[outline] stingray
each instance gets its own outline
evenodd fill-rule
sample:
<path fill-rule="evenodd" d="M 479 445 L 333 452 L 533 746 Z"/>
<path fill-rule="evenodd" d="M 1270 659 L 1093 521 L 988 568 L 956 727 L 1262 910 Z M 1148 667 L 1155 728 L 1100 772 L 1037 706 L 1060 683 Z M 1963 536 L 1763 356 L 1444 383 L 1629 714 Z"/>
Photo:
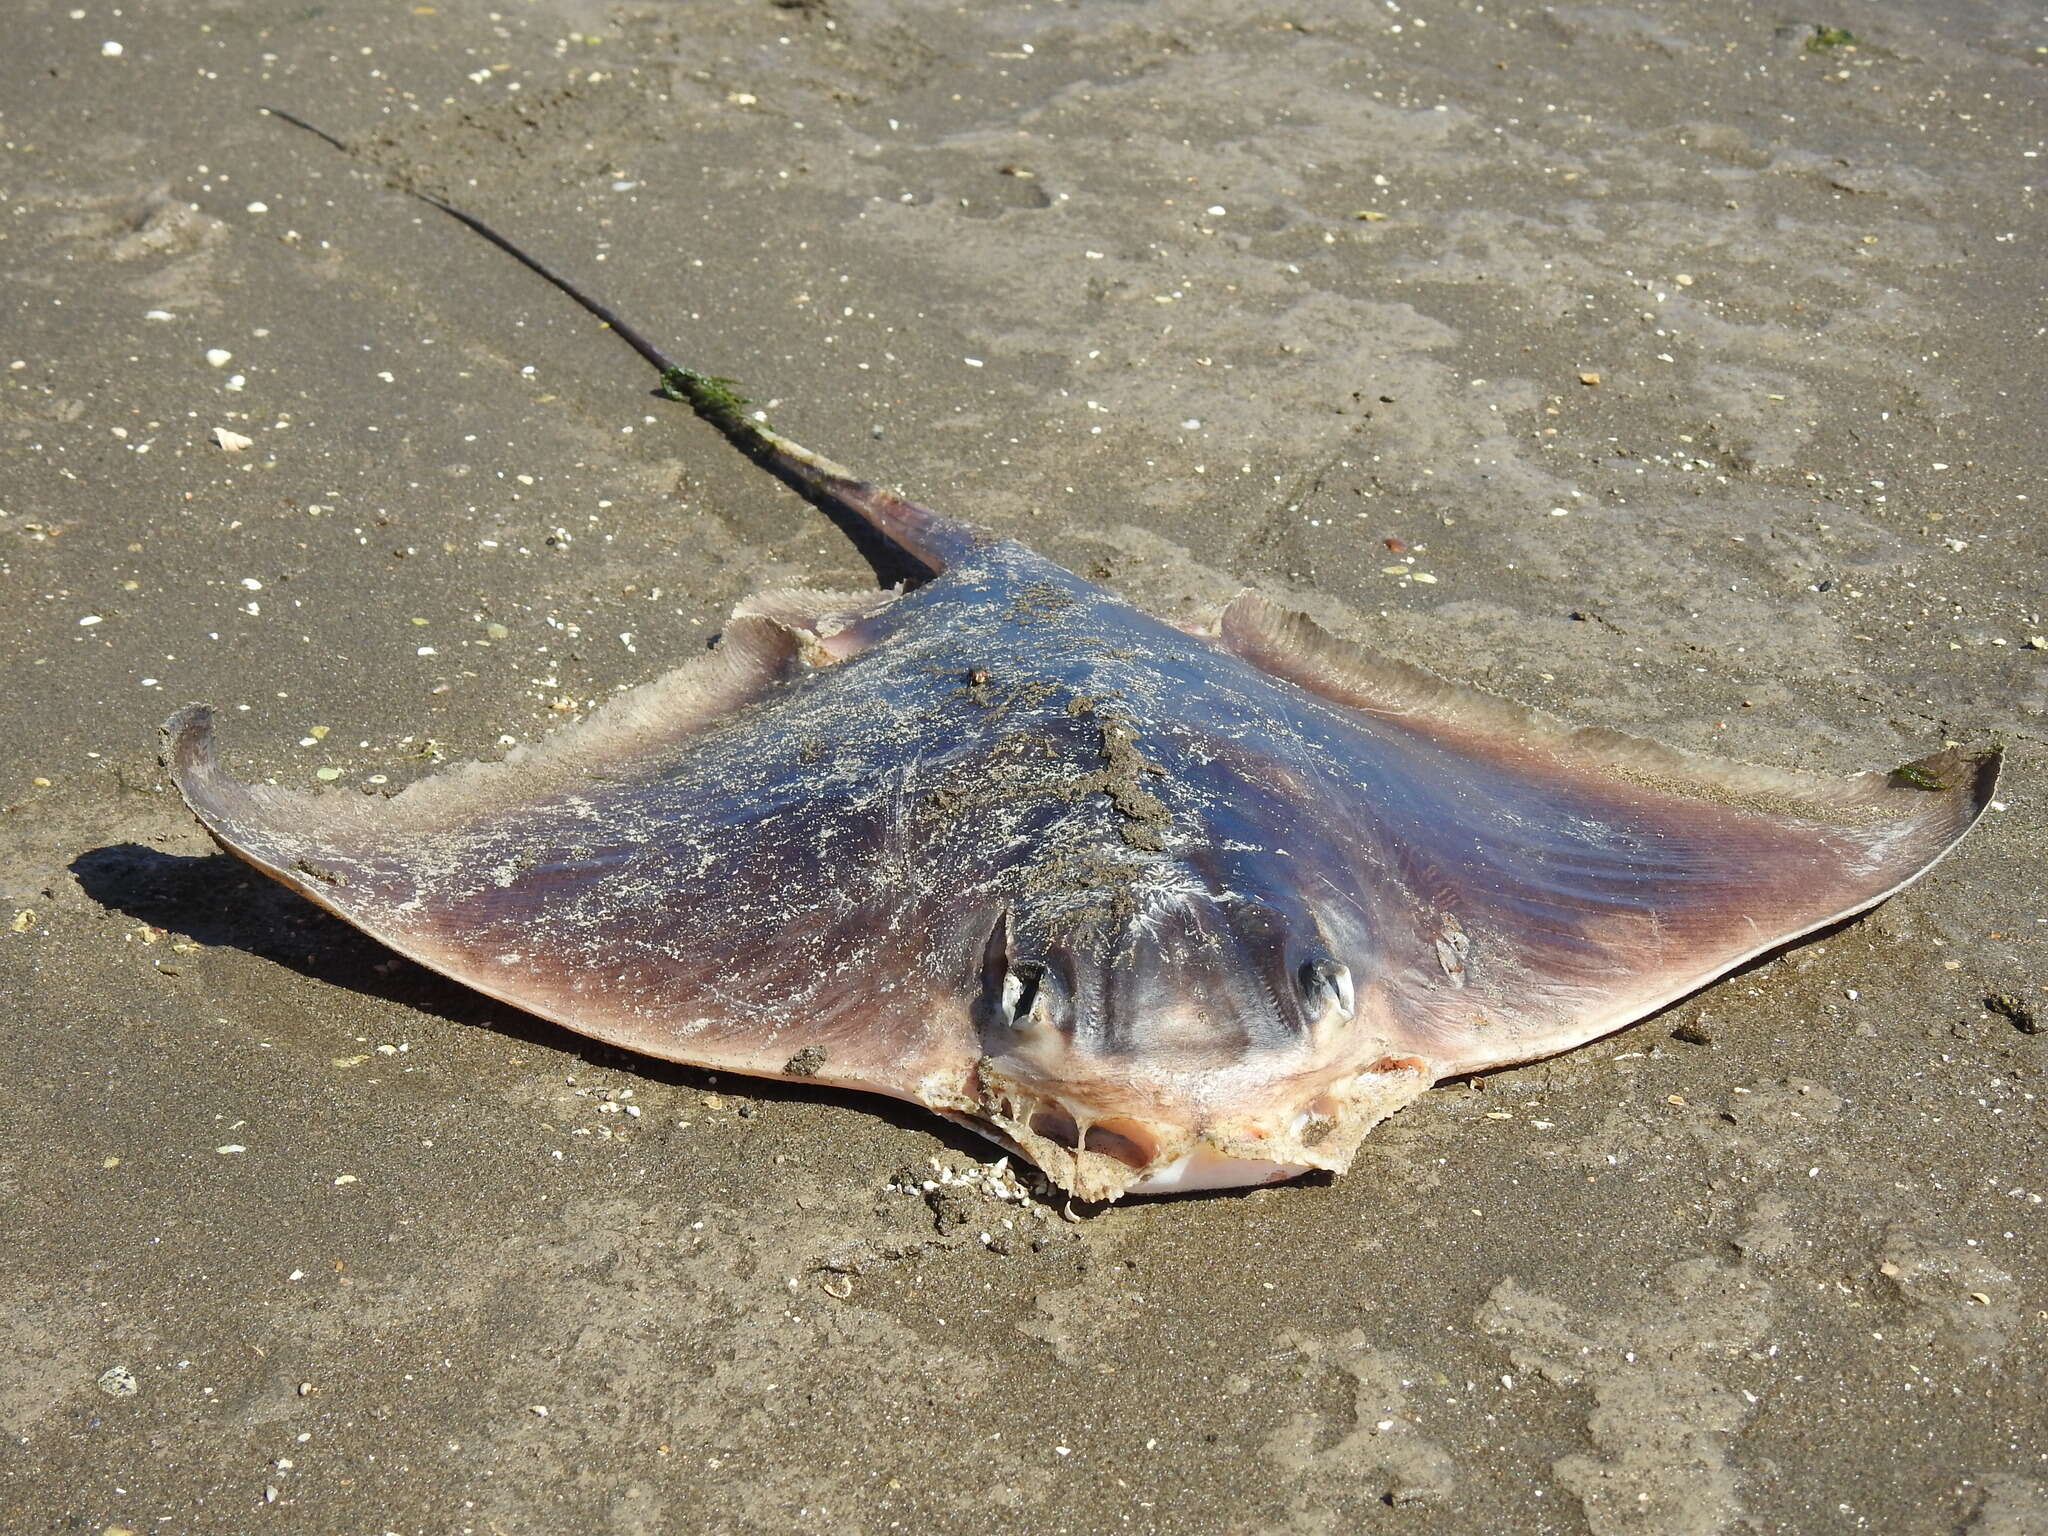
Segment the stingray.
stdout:
<path fill-rule="evenodd" d="M 1838 779 L 1688 754 L 1605 729 L 1581 728 L 1342 640 L 1265 595 L 1242 592 L 1202 634 L 1149 615 L 1016 542 L 916 505 L 776 433 L 728 382 L 675 363 L 616 313 L 470 215 L 427 196 L 597 316 L 659 372 L 660 388 L 815 503 L 874 532 L 924 574 L 906 590 L 764 592 L 740 602 L 714 648 L 497 763 L 455 766 L 387 797 L 238 782 L 219 765 L 211 710 L 190 706 L 167 723 L 166 762 L 189 806 L 221 846 L 410 959 L 504 1002 L 615 1046 L 698 1067 L 895 1095 L 983 1134 L 1084 1199 L 1255 1185 L 1347 1166 L 1367 1131 L 1440 1080 L 1563 1052 L 1643 1018 L 1752 959 L 1878 903 L 1924 874 L 1972 826 L 1994 789 L 1998 751 L 1945 749 L 1894 769 Z"/>

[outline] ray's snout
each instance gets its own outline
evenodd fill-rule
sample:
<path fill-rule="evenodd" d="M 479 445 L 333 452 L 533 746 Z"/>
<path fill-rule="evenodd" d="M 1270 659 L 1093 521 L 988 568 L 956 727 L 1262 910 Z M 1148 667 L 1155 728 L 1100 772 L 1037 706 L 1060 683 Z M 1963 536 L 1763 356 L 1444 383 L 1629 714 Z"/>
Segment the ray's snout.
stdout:
<path fill-rule="evenodd" d="M 1068 1188 L 1103 1199 L 1131 1190 L 1158 1193 L 1264 1184 L 1319 1168 L 1342 1169 L 1365 1127 L 1358 1124 L 1359 1078 L 1358 1060 L 1386 1059 L 1385 1050 L 1357 1030 L 1361 988 L 1324 918 L 1230 893 L 1196 895 L 1115 923 L 1064 931 L 1006 910 L 990 925 L 976 1023 L 982 1047 L 971 1102 L 956 1117 L 1046 1167 Z M 1420 1091 L 1428 1078 L 1412 1058 L 1399 1076 Z"/>

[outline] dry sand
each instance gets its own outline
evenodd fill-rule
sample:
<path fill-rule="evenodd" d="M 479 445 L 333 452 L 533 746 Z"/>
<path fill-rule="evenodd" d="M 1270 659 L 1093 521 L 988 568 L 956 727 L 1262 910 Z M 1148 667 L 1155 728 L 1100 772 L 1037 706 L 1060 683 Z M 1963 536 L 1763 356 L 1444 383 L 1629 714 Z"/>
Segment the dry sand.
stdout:
<path fill-rule="evenodd" d="M 2018 3 L 1762 7 L 1196 1 L 960 6 L 913 0 L 316 4 L 18 6 L 0 67 L 0 591 L 7 730 L 0 744 L 0 1526 L 11 1532 L 1349 1531 L 1662 1533 L 2048 1531 L 2044 1080 L 2042 764 L 2048 669 L 2040 507 L 2044 30 Z M 2005 796 L 1961 852 L 1890 905 L 1587 1050 L 1432 1094 L 1377 1133 L 1343 1180 L 1064 1218 L 969 1188 L 902 1193 L 892 1175 L 983 1168 L 991 1153 L 915 1112 L 621 1058 L 434 980 L 212 851 L 155 766 L 154 726 L 180 702 L 214 701 L 241 771 L 348 793 L 535 735 L 700 648 L 747 589 L 872 579 L 848 540 L 649 389 L 641 364 L 505 258 L 257 106 L 291 106 L 529 240 L 708 370 L 736 374 L 802 439 L 1179 616 L 1255 583 L 1374 645 L 1586 721 L 1761 761 L 1854 772 L 1956 740 L 2009 746 Z"/>

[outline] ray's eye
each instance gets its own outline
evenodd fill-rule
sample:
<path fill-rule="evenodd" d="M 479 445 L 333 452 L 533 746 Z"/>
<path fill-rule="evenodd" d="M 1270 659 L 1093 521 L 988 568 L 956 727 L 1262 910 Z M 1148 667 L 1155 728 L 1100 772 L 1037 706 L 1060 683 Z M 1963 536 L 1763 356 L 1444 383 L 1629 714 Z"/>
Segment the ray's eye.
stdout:
<path fill-rule="evenodd" d="M 1299 979 L 1305 1001 L 1311 1010 L 1319 1012 L 1326 1007 L 1334 1009 L 1339 1016 L 1349 1019 L 1355 1011 L 1355 992 L 1349 967 L 1327 958 L 1304 963 L 1300 968 Z"/>
<path fill-rule="evenodd" d="M 1068 994 L 1056 966 L 1043 959 L 1012 958 L 1009 913 L 998 914 L 983 952 L 980 1021 L 1004 1030 L 1011 1038 L 1001 1048 L 1027 1036 L 1039 1036 L 1044 1030 L 1068 1031 Z"/>
<path fill-rule="evenodd" d="M 1003 1013 L 1012 1026 L 1020 1026 L 1029 1020 L 1038 1003 L 1044 978 L 1044 967 L 1026 961 L 1011 967 L 1004 978 L 1002 994 Z"/>

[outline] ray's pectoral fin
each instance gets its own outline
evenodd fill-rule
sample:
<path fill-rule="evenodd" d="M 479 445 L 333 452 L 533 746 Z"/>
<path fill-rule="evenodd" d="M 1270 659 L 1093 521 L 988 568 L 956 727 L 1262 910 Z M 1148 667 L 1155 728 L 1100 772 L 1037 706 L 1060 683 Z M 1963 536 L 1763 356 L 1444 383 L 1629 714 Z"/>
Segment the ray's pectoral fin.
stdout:
<path fill-rule="evenodd" d="M 1334 638 L 1305 617 L 1246 592 L 1224 612 L 1221 643 L 1245 660 L 1332 703 L 1353 723 L 1366 771 L 1338 793 L 1358 796 L 1358 816 L 1377 830 L 1385 867 L 1399 869 L 1400 907 L 1415 926 L 1401 1002 L 1402 1040 L 1444 1075 L 1541 1057 L 1595 1039 L 1683 996 L 1747 960 L 1873 905 L 1917 879 L 1960 840 L 1991 800 L 2000 753 L 1946 749 L 1889 771 L 1836 779 L 1684 753 L 1607 729 L 1577 727 Z"/>
<path fill-rule="evenodd" d="M 758 613 L 731 622 L 718 648 L 499 763 L 450 767 L 390 798 L 332 791 L 316 794 L 236 781 L 216 759 L 212 711 L 188 707 L 166 724 L 165 762 L 191 808 L 221 846 L 411 959 L 496 998 L 595 1037 L 661 1058 L 764 1075 L 907 1092 L 919 1068 L 900 1061 L 916 1042 L 890 1038 L 849 983 L 874 971 L 865 909 L 790 879 L 816 832 L 798 812 L 763 809 L 803 805 L 807 759 L 779 749 L 763 705 L 807 681 L 809 636 Z"/>

